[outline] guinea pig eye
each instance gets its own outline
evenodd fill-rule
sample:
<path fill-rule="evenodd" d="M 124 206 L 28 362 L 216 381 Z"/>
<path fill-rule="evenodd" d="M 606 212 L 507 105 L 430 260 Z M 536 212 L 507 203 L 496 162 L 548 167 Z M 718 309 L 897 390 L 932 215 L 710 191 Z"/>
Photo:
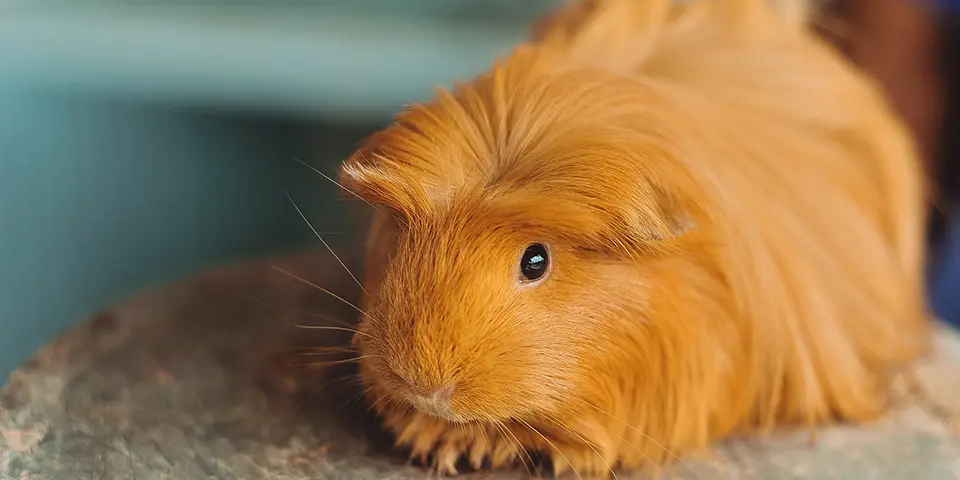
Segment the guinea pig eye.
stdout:
<path fill-rule="evenodd" d="M 520 269 L 521 282 L 532 282 L 542 279 L 547 272 L 549 264 L 548 248 L 542 244 L 537 243 L 527 246 L 521 258 Z"/>

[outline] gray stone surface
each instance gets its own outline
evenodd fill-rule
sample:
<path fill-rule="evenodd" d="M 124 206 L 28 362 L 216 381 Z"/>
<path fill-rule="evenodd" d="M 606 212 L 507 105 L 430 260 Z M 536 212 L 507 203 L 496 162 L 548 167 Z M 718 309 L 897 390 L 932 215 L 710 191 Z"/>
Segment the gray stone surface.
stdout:
<path fill-rule="evenodd" d="M 0 401 L 0 478 L 14 480 L 159 479 L 193 480 L 206 479 L 417 479 L 430 477 L 391 452 L 358 399 L 349 361 L 324 370 L 291 363 L 308 357 L 296 354 L 295 345 L 343 344 L 350 334 L 343 332 L 297 328 L 296 324 L 337 324 L 302 312 L 320 312 L 349 321 L 353 311 L 312 288 L 272 270 L 267 262 L 240 265 L 208 272 L 184 283 L 133 298 L 74 328 L 22 366 L 3 389 Z M 915 374 L 904 380 L 898 406 L 879 422 L 857 428 L 844 426 L 822 429 L 813 443 L 808 432 L 779 433 L 770 438 L 735 440 L 719 445 L 711 456 L 662 471 L 661 478 L 708 479 L 943 479 L 960 478 L 960 424 L 960 337 L 944 328 L 937 333 L 937 353 L 917 364 Z M 355 291 L 328 256 L 298 256 L 275 262 L 351 299 Z M 524 478 L 523 472 L 479 474 L 467 478 Z M 620 479 L 643 477 L 622 471 Z"/>

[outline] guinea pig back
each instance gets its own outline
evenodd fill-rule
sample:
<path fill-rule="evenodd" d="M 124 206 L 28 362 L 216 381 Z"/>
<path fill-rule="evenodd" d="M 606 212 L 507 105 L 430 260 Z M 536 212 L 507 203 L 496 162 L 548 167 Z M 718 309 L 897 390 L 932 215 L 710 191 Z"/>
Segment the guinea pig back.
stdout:
<path fill-rule="evenodd" d="M 883 413 L 892 376 L 927 349 L 929 323 L 922 295 L 924 201 L 919 163 L 909 136 L 873 84 L 806 28 L 803 2 L 748 0 L 674 2 L 666 0 L 573 0 L 537 25 L 535 36 L 481 75 L 404 112 L 342 165 L 342 185 L 377 208 L 368 240 L 360 332 L 354 338 L 367 400 L 402 446 L 449 474 L 465 456 L 475 468 L 529 464 L 531 451 L 549 456 L 556 472 L 603 476 L 616 469 L 660 465 L 736 432 L 762 432 L 776 425 L 869 420 Z"/>

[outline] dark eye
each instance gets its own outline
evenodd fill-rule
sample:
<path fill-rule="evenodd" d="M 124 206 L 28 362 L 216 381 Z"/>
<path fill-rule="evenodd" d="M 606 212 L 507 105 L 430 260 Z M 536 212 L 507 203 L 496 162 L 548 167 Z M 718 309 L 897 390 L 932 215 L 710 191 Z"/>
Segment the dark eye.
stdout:
<path fill-rule="evenodd" d="M 521 281 L 530 282 L 541 279 L 547 272 L 549 264 L 549 260 L 547 247 L 542 244 L 531 244 L 526 248 L 522 257 L 520 265 Z"/>

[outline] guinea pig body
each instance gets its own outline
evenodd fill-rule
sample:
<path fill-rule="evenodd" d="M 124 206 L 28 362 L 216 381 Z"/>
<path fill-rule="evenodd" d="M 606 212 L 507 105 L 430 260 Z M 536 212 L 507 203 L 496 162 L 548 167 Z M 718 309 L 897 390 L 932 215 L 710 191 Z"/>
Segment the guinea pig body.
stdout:
<path fill-rule="evenodd" d="M 341 177 L 347 189 L 377 206 L 367 248 L 364 312 L 355 343 L 368 401 L 413 456 L 431 456 L 437 469 L 451 474 L 464 455 L 477 467 L 527 463 L 532 450 L 548 454 L 557 472 L 603 476 L 614 469 L 658 465 L 731 434 L 787 424 L 811 425 L 828 421 L 866 421 L 882 413 L 891 375 L 927 349 L 929 327 L 922 297 L 923 196 L 920 170 L 910 138 L 871 83 L 805 29 L 800 15 L 759 0 L 694 1 L 595 0 L 570 3 L 540 25 L 535 38 L 481 76 L 403 114 L 343 165 Z"/>

